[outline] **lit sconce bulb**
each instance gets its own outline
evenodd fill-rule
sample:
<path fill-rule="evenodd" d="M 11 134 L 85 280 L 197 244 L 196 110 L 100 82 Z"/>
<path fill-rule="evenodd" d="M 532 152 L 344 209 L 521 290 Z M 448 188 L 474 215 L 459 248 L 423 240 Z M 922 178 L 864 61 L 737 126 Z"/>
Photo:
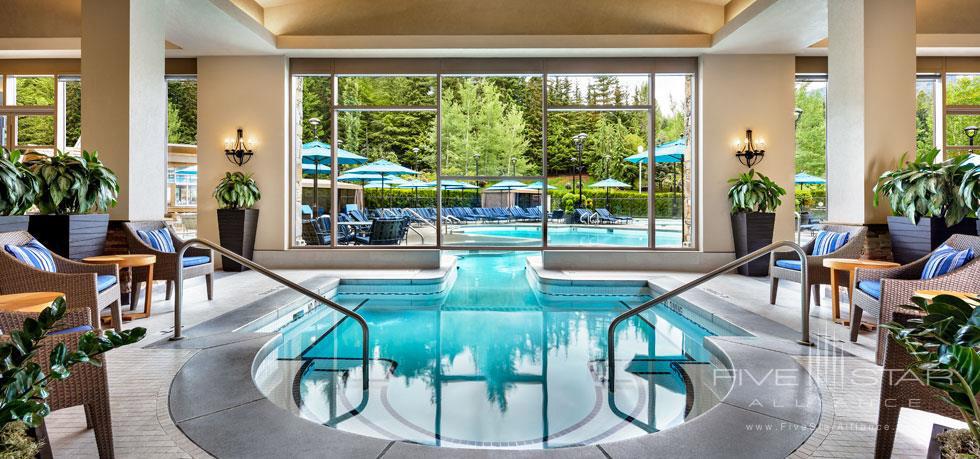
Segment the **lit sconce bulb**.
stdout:
<path fill-rule="evenodd" d="M 253 138 L 249 138 L 247 141 L 247 148 L 249 149 L 253 149 L 257 143 L 255 139 Z"/>
<path fill-rule="evenodd" d="M 234 145 L 233 140 L 231 139 L 226 138 L 224 142 L 225 147 L 226 151 L 228 149 L 232 149 Z"/>
<path fill-rule="evenodd" d="M 742 141 L 736 139 L 733 143 L 733 148 L 736 150 L 741 150 Z"/>
<path fill-rule="evenodd" d="M 758 148 L 760 149 L 764 149 L 766 145 L 766 143 L 764 139 L 763 138 L 759 138 L 757 144 Z"/>

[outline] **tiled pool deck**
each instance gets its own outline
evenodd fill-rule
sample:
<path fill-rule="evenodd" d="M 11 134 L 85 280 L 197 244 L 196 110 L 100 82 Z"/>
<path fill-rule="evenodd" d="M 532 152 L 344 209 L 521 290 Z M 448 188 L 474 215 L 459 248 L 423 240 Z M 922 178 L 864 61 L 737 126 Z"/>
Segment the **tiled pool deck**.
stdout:
<path fill-rule="evenodd" d="M 172 301 L 158 301 L 154 316 L 128 325 L 146 326 L 150 331 L 145 347 L 116 350 L 107 356 L 117 457 L 206 457 L 208 450 L 221 457 L 306 456 L 357 457 L 444 456 L 447 450 L 354 436 L 295 418 L 263 398 L 251 381 L 251 363 L 255 354 L 272 336 L 228 332 L 226 327 L 243 324 L 260 311 L 262 303 L 282 305 L 279 295 L 292 295 L 252 272 L 221 276 L 216 282 L 216 301 L 203 301 L 203 284 L 189 283 L 184 317 L 188 339 L 175 344 L 164 340 L 172 322 Z M 738 368 L 752 369 L 764 361 L 766 366 L 787 369 L 809 395 L 789 394 L 790 399 L 777 400 L 769 389 L 762 395 L 736 391 L 709 412 L 681 426 L 629 442 L 543 452 L 517 452 L 515 457 L 562 453 L 562 457 L 647 457 L 651 451 L 684 455 L 738 457 L 741 450 L 748 457 L 792 456 L 797 457 L 871 457 L 877 409 L 867 401 L 877 399 L 878 384 L 857 384 L 840 375 L 855 374 L 850 370 L 881 371 L 871 361 L 875 334 L 864 334 L 857 346 L 846 341 L 846 329 L 827 320 L 830 307 L 814 308 L 811 320 L 813 335 L 823 343 L 815 349 L 795 346 L 799 316 L 796 290 L 789 286 L 781 291 L 776 307 L 766 304 L 767 283 L 736 276 L 725 276 L 683 296 L 688 302 L 720 308 L 709 311 L 757 334 L 757 338 L 717 337 L 710 342 Z M 70 409 L 52 414 L 48 425 L 57 457 L 96 457 L 93 434 L 85 429 L 82 410 Z M 694 278 L 689 273 L 565 272 L 536 271 L 528 275 L 574 284 L 577 279 L 645 280 L 666 289 Z M 924 457 L 931 416 L 904 410 L 895 451 L 898 457 Z M 286 276 L 309 285 L 336 286 L 335 278 L 368 278 L 379 275 L 377 271 L 320 272 L 285 271 Z M 291 435 L 271 435 L 260 441 L 256 435 L 269 432 L 270 425 L 279 430 L 285 421 L 292 425 Z M 424 273 L 390 270 L 380 274 L 386 277 L 419 278 Z M 499 457 L 499 451 L 468 450 L 472 457 Z M 279 412 L 271 425 L 258 414 Z M 244 305 L 238 299 L 266 300 Z M 420 284 L 440 285 L 430 277 Z"/>

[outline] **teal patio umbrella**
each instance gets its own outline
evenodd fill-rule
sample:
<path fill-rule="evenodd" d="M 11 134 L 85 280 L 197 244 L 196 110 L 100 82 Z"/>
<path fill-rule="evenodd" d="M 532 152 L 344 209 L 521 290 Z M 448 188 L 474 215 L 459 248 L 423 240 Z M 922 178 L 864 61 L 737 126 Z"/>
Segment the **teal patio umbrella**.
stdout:
<path fill-rule="evenodd" d="M 441 183 L 441 188 L 444 190 L 459 190 L 462 198 L 463 190 L 472 189 L 479 189 L 479 187 L 475 185 L 469 183 L 452 180 L 442 180 Z M 435 187 L 438 182 L 432 181 L 434 182 L 429 182 L 430 186 Z"/>
<path fill-rule="evenodd" d="M 320 174 L 320 168 L 321 164 L 326 165 L 329 173 L 329 165 L 332 161 L 332 157 L 333 151 L 330 145 L 318 140 L 313 141 L 302 144 L 301 155 L 301 163 L 304 165 L 313 165 L 312 171 L 314 183 L 313 194 L 313 201 L 314 219 L 319 208 L 317 200 L 318 188 L 318 178 Z M 365 157 L 337 148 L 337 164 L 359 164 L 368 161 Z"/>
<path fill-rule="evenodd" d="M 386 179 L 403 175 L 416 175 L 420 173 L 413 170 L 391 162 L 386 160 L 379 160 L 348 170 L 347 174 L 355 174 L 370 173 L 380 175 L 381 202 L 383 208 L 385 203 L 384 195 L 385 183 Z"/>
<path fill-rule="evenodd" d="M 680 138 L 657 146 L 654 150 L 654 163 L 682 163 L 684 159 L 684 155 L 687 148 L 687 143 L 685 137 Z M 640 185 L 638 188 L 642 191 L 642 165 L 649 162 L 648 151 L 641 151 L 626 158 L 627 162 L 638 164 Z M 681 175 L 680 180 L 683 181 L 683 168 L 680 167 Z"/>
<path fill-rule="evenodd" d="M 798 185 L 826 184 L 826 180 L 820 177 L 814 176 L 804 172 L 802 172 L 795 175 L 794 183 Z"/>
<path fill-rule="evenodd" d="M 605 196 L 606 204 L 605 206 L 608 210 L 609 204 L 609 192 L 610 188 L 631 188 L 631 185 L 625 183 L 611 178 L 606 179 L 589 185 L 589 187 L 601 188 L 605 188 L 606 192 L 606 198 Z"/>
<path fill-rule="evenodd" d="M 410 180 L 402 183 L 397 187 L 399 188 L 414 189 L 414 203 L 417 208 L 418 206 L 418 190 L 421 188 L 429 188 L 434 186 L 428 182 L 424 182 L 419 180 Z"/>

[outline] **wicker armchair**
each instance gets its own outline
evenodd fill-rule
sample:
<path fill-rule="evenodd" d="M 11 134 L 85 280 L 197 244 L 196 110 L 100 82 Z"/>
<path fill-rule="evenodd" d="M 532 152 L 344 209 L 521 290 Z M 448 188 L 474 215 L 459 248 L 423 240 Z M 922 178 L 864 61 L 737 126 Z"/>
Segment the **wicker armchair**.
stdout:
<path fill-rule="evenodd" d="M 856 285 L 863 281 L 881 281 L 880 300 L 858 288 L 854 290 L 854 309 L 851 313 L 851 340 L 856 342 L 862 317 L 866 313 L 876 317 L 878 323 L 886 323 L 892 320 L 893 313 L 898 306 L 908 303 L 916 290 L 947 290 L 973 292 L 980 292 L 980 256 L 978 256 L 957 270 L 931 279 L 921 280 L 921 274 L 930 255 L 927 255 L 911 263 L 898 267 L 882 269 L 859 269 L 855 271 Z M 958 250 L 969 248 L 980 255 L 980 237 L 956 234 L 951 237 L 944 243 Z M 886 330 L 879 327 L 876 361 L 879 366 L 884 362 Z"/>
<path fill-rule="evenodd" d="M 100 315 L 103 309 L 110 306 L 114 328 L 120 332 L 122 321 L 120 303 L 119 273 L 116 265 L 92 265 L 69 260 L 51 252 L 58 272 L 51 272 L 40 270 L 19 261 L 1 247 L 8 244 L 23 245 L 34 239 L 28 232 L 16 232 L 0 233 L 0 276 L 3 280 L 0 284 L 0 294 L 10 294 L 49 291 L 64 293 L 70 309 L 84 309 L 90 313 L 90 321 L 101 331 Z M 101 291 L 98 290 L 97 275 L 110 275 L 116 277 L 117 282 Z"/>
<path fill-rule="evenodd" d="M 813 296 L 813 304 L 820 305 L 820 296 L 819 289 L 820 285 L 830 284 L 830 269 L 823 266 L 823 259 L 828 258 L 860 258 L 863 254 L 866 236 L 867 228 L 862 226 L 828 225 L 823 225 L 821 229 L 828 231 L 849 233 L 848 241 L 839 249 L 833 253 L 821 256 L 808 255 L 806 259 L 808 274 L 809 289 Z M 779 260 L 798 260 L 798 255 L 794 252 L 773 252 L 770 261 L 770 304 L 775 304 L 780 279 L 801 283 L 801 271 L 775 265 Z M 807 243 L 803 248 L 807 254 L 813 254 L 815 239 Z M 843 283 L 849 279 L 842 279 Z"/>
<path fill-rule="evenodd" d="M 100 458 L 114 458 L 114 452 L 106 364 L 103 358 L 102 365 L 98 367 L 87 364 L 79 364 L 71 368 L 71 375 L 67 380 L 53 381 L 48 386 L 49 394 L 48 403 L 52 411 L 83 404 L 88 428 L 94 428 L 96 442 Z M 74 332 L 55 335 L 51 335 L 40 342 L 35 361 L 47 369 L 50 353 L 58 343 L 65 343 L 69 350 L 77 349 L 82 332 Z M 69 310 L 58 324 L 60 330 L 92 324 L 89 312 L 81 309 L 73 309 Z M 0 312 L 0 329 L 5 330 L 21 329 L 25 318 L 36 314 Z M 43 424 L 36 429 L 39 440 L 44 442 L 40 456 L 44 458 L 51 458 L 52 454 L 47 436 L 46 428 Z"/>
<path fill-rule="evenodd" d="M 185 252 L 185 257 L 204 256 L 209 257 L 209 262 L 184 268 L 179 267 L 177 254 L 186 243 L 175 232 L 169 225 L 162 221 L 135 221 L 124 223 L 130 253 L 137 254 L 149 254 L 157 256 L 153 274 L 154 280 L 162 280 L 167 282 L 167 297 L 169 301 L 172 290 L 172 285 L 176 280 L 178 269 L 183 269 L 183 278 L 187 279 L 195 277 L 206 276 L 208 301 L 213 299 L 214 256 L 210 249 L 190 248 Z M 149 231 L 162 229 L 167 228 L 172 238 L 175 249 L 174 253 L 157 251 L 147 244 L 137 235 L 137 231 Z M 133 268 L 132 285 L 132 295 L 131 308 L 135 310 L 140 296 L 140 284 L 146 282 L 147 274 L 147 268 Z M 152 289 L 151 284 L 145 288 Z"/>

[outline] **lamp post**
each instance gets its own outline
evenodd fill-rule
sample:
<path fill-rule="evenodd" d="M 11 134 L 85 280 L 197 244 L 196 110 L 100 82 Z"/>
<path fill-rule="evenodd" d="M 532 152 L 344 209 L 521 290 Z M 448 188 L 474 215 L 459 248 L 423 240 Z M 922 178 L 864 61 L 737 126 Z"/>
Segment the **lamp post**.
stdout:
<path fill-rule="evenodd" d="M 479 177 L 480 158 L 481 154 L 480 153 L 476 153 L 474 154 L 475 166 L 475 174 L 473 174 L 477 177 Z M 479 180 L 477 183 L 479 184 Z"/>
<path fill-rule="evenodd" d="M 587 134 L 583 133 L 579 133 L 572 138 L 575 144 L 577 150 L 578 176 L 578 199 L 577 206 L 581 208 L 582 202 L 583 173 L 584 167 L 582 161 L 582 155 L 585 139 L 587 138 Z"/>
<path fill-rule="evenodd" d="M 511 174 L 512 176 L 516 176 L 516 166 L 517 158 L 511 155 L 510 160 L 511 170 Z"/>
<path fill-rule="evenodd" d="M 970 126 L 964 127 L 964 132 L 967 136 L 969 140 L 969 146 L 973 147 L 974 143 L 974 138 L 978 132 L 978 126 Z M 972 155 L 973 151 L 972 148 L 969 150 Z"/>
<path fill-rule="evenodd" d="M 798 121 L 799 122 L 804 111 L 801 108 L 797 107 L 794 110 L 795 115 L 794 124 L 794 129 L 798 125 Z"/>
<path fill-rule="evenodd" d="M 420 169 L 419 165 L 419 161 L 418 152 L 420 151 L 418 147 L 413 147 L 411 150 L 413 153 L 414 162 L 413 160 L 415 170 L 419 170 Z"/>

